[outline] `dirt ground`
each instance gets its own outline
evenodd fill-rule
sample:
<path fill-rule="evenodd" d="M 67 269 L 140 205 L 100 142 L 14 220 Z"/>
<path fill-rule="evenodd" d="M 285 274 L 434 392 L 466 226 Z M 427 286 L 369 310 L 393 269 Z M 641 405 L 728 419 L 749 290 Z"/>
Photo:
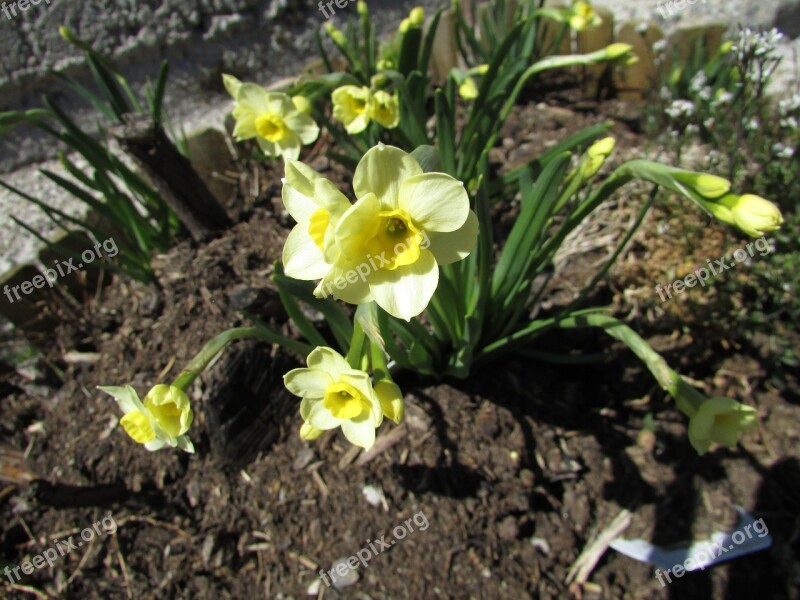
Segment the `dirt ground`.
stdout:
<path fill-rule="evenodd" d="M 376 451 L 361 455 L 336 431 L 310 443 L 299 439 L 298 401 L 282 387 L 282 374 L 300 363 L 300 357 L 261 343 L 233 344 L 193 388 L 195 454 L 145 451 L 122 432 L 115 403 L 95 386 L 133 384 L 142 394 L 157 382 L 168 382 L 215 333 L 248 322 L 239 311 L 246 310 L 293 334 L 269 278 L 290 224 L 280 204 L 280 169 L 257 170 L 241 159 L 241 188 L 227 207 L 239 224 L 203 248 L 184 241 L 156 260 L 160 290 L 118 278 L 84 307 L 84 320 L 65 324 L 42 341 L 48 362 L 65 374 L 57 386 L 7 373 L 0 383 L 0 444 L 26 454 L 26 464 L 3 478 L 35 477 L 33 482 L 1 485 L 3 566 L 16 566 L 110 515 L 118 527 L 114 535 L 104 533 L 12 585 L 3 577 L 3 598 L 300 598 L 310 594 L 328 598 L 554 598 L 797 599 L 800 586 L 798 495 L 800 491 L 800 389 L 796 373 L 778 364 L 766 345 L 745 336 L 732 310 L 719 320 L 707 306 L 729 306 L 714 290 L 662 304 L 652 289 L 683 263 L 719 256 L 742 241 L 716 225 L 687 240 L 685 219 L 704 224 L 703 218 L 678 214 L 669 203 L 654 210 L 610 277 L 593 295 L 592 303 L 612 306 L 684 375 L 704 383 L 707 395 L 727 395 L 757 407 L 760 424 L 736 448 L 698 457 L 686 438 L 686 421 L 632 354 L 596 332 L 555 333 L 539 340 L 533 350 L 603 354 L 601 361 L 579 365 L 555 365 L 516 357 L 459 381 L 402 376 L 397 381 L 407 394 L 407 418 L 403 425 L 383 424 Z M 677 544 L 734 526 L 738 504 L 764 520 L 775 541 L 772 548 L 677 580 L 662 589 L 650 567 L 608 549 L 582 585 L 566 585 L 567 573 L 584 548 L 625 509 L 633 514 L 624 538 L 642 537 L 660 545 Z M 512 118 L 494 160 L 501 166 L 520 162 L 584 126 L 612 118 L 620 159 L 647 147 L 633 106 L 574 102 L 558 95 L 523 106 Z M 540 314 L 568 301 L 610 249 L 604 238 L 617 234 L 642 202 L 638 188 L 624 190 L 565 250 Z M 341 589 L 326 586 L 317 574 L 382 539 L 389 547 L 356 570 L 358 582 Z M 305 160 L 343 185 L 347 177 L 323 156 L 324 141 Z M 366 501 L 364 486 L 377 488 L 377 507 Z M 513 205 L 498 215 L 500 224 L 514 218 Z M 76 350 L 86 362 L 63 359 Z"/>

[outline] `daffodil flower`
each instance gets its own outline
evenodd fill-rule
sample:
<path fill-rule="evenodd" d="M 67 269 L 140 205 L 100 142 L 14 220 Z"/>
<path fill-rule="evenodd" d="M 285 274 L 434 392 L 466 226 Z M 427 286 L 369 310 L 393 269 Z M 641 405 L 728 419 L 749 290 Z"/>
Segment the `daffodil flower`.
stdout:
<path fill-rule="evenodd" d="M 375 430 L 382 422 L 384 413 L 379 399 L 373 387 L 369 374 L 352 368 L 340 354 L 328 347 L 316 347 L 307 358 L 307 368 L 294 369 L 284 376 L 285 386 L 291 393 L 302 398 L 300 412 L 304 422 L 300 434 L 305 439 L 314 439 L 324 431 L 340 427 L 346 438 L 355 445 L 368 449 L 375 443 Z"/>
<path fill-rule="evenodd" d="M 400 121 L 400 114 L 399 99 L 397 93 L 390 93 L 384 90 L 373 91 L 366 87 L 348 85 L 337 88 L 332 94 L 333 110 L 333 116 L 344 124 L 346 131 L 352 135 L 363 132 L 373 120 L 385 128 L 390 129 L 396 128 Z"/>
<path fill-rule="evenodd" d="M 315 280 L 324 277 L 339 258 L 340 252 L 333 239 L 334 229 L 339 219 L 351 206 L 350 201 L 328 180 L 322 177 L 315 171 L 301 162 L 287 160 L 282 195 L 284 206 L 297 224 L 289 234 L 283 250 L 283 260 L 285 272 L 290 277 L 303 280 Z"/>
<path fill-rule="evenodd" d="M 124 413 L 119 422 L 128 435 L 136 442 L 144 445 L 147 450 L 154 451 L 167 447 L 177 447 L 190 453 L 194 452 L 193 444 L 186 434 L 193 421 L 193 415 L 187 394 L 178 387 L 160 384 L 153 387 L 145 397 L 144 402 L 140 400 L 134 388 L 130 386 L 118 387 L 99 386 L 99 389 L 114 397 Z"/>
<path fill-rule="evenodd" d="M 714 397 L 704 401 L 690 417 L 688 432 L 690 442 L 700 455 L 708 451 L 713 442 L 733 449 L 738 441 L 740 432 L 753 428 L 756 424 L 756 412 L 754 408 L 741 404 L 730 398 Z"/>
<path fill-rule="evenodd" d="M 319 128 L 308 112 L 310 106 L 306 98 L 298 97 L 294 99 L 283 93 L 271 92 L 260 86 L 250 83 L 243 83 L 229 75 L 223 75 L 223 81 L 227 90 L 236 101 L 233 113 L 236 123 L 233 135 L 237 141 L 255 139 L 262 151 L 269 156 L 276 158 L 280 156 L 294 160 L 299 157 L 301 146 L 313 143 L 319 137 Z"/>
<path fill-rule="evenodd" d="M 583 0 L 578 0 L 574 2 L 569 10 L 569 16 L 568 20 L 570 27 L 576 31 L 584 31 L 586 28 L 598 26 L 602 23 L 602 19 L 595 12 L 590 2 Z"/>
<path fill-rule="evenodd" d="M 397 148 L 381 144 L 366 152 L 355 170 L 353 185 L 357 200 L 339 219 L 335 230 L 334 239 L 341 252 L 340 260 L 326 275 L 315 291 L 316 296 L 325 296 L 331 293 L 348 302 L 359 304 L 375 300 L 379 306 L 394 316 L 408 320 L 420 314 L 427 306 L 438 284 L 439 266 L 455 262 L 468 256 L 477 241 L 478 218 L 469 207 L 469 198 L 463 183 L 444 173 L 424 173 L 418 162 L 410 155 Z"/>
<path fill-rule="evenodd" d="M 371 93 L 369 88 L 347 85 L 338 88 L 332 92 L 333 116 L 344 124 L 346 131 L 351 135 L 360 133 L 366 129 L 370 121 L 370 115 Z"/>
<path fill-rule="evenodd" d="M 397 93 L 391 94 L 383 89 L 373 92 L 369 108 L 369 116 L 383 127 L 387 129 L 392 129 L 398 127 L 400 120 L 400 114 L 399 99 Z"/>

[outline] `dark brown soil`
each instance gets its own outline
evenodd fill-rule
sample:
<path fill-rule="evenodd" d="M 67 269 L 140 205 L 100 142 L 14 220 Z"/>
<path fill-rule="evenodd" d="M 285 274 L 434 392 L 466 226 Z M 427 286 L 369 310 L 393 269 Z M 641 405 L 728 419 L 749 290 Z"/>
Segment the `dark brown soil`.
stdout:
<path fill-rule="evenodd" d="M 260 175 L 256 196 L 241 192 L 229 209 L 239 225 L 203 248 L 184 242 L 157 260 L 161 290 L 118 279 L 86 308 L 90 329 L 63 325 L 46 348 L 48 360 L 65 370 L 64 384 L 58 390 L 27 385 L 16 375 L 7 375 L 0 404 L 3 446 L 24 452 L 36 482 L 0 488 L 3 556 L 11 568 L 111 514 L 119 527 L 115 535 L 102 535 L 3 591 L 4 597 L 125 598 L 301 598 L 312 588 L 329 598 L 797 598 L 800 575 L 797 498 L 800 491 L 798 382 L 762 348 L 745 340 L 734 316 L 715 326 L 699 316 L 700 293 L 661 305 L 652 288 L 687 256 L 677 228 L 673 237 L 656 233 L 655 224 L 676 219 L 669 208 L 654 212 L 610 278 L 594 295 L 594 304 L 611 304 L 685 375 L 703 381 L 708 395 L 729 395 L 758 408 L 760 424 L 734 451 L 720 450 L 698 458 L 686 438 L 686 421 L 631 354 L 595 332 L 560 333 L 541 339 L 534 350 L 607 355 L 600 363 L 566 366 L 512 358 L 461 381 L 399 377 L 408 402 L 406 423 L 381 427 L 381 451 L 361 458 L 336 431 L 308 444 L 299 438 L 298 402 L 281 386 L 283 372 L 300 364 L 300 358 L 264 344 L 240 343 L 229 348 L 192 390 L 196 419 L 191 432 L 198 453 L 146 452 L 119 428 L 116 404 L 95 386 L 133 384 L 142 394 L 157 382 L 169 381 L 206 341 L 224 329 L 248 322 L 237 310 L 245 308 L 292 334 L 269 279 L 289 225 L 280 205 L 280 169 L 271 167 Z M 608 550 L 583 585 L 566 585 L 567 573 L 586 545 L 625 508 L 634 514 L 624 537 L 642 537 L 667 546 L 733 526 L 736 503 L 763 518 L 775 540 L 774 548 L 678 580 L 662 590 L 650 567 Z M 632 108 L 609 103 L 550 108 L 527 105 L 510 120 L 498 163 L 518 163 L 585 126 L 614 116 L 620 157 L 647 143 L 630 125 Z M 570 299 L 573 290 L 589 278 L 609 247 L 577 240 L 565 257 L 543 310 Z M 317 572 L 383 538 L 390 548 L 358 568 L 359 582 L 338 591 L 321 583 Z M 620 230 L 642 199 L 629 191 L 598 221 L 596 233 Z M 687 243 L 700 259 L 720 256 L 732 236 L 716 227 Z M 321 156 L 322 144 L 307 159 L 346 188 L 347 177 Z M 62 358 L 69 350 L 100 353 L 96 363 L 67 364 Z M 372 507 L 361 492 L 366 484 L 382 490 L 386 503 Z M 391 532 L 416 514 L 416 530 L 399 540 Z M 256 184 L 244 176 L 245 191 Z"/>

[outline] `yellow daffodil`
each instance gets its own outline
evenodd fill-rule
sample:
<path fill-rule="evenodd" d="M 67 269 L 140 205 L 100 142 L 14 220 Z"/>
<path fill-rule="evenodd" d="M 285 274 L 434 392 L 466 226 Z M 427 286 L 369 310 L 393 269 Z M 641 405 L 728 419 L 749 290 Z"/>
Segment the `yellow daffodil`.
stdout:
<path fill-rule="evenodd" d="M 193 421 L 193 415 L 187 394 L 178 387 L 159 384 L 152 388 L 141 402 L 134 388 L 130 386 L 118 387 L 109 387 L 99 386 L 99 389 L 114 397 L 124 413 L 120 423 L 128 435 L 138 443 L 144 444 L 146 449 L 153 451 L 166 447 L 177 447 L 190 453 L 194 452 L 193 444 L 186 434 Z"/>
<path fill-rule="evenodd" d="M 782 214 L 775 204 L 756 195 L 748 194 L 739 196 L 735 194 L 728 194 L 717 200 L 704 204 L 717 219 L 728 224 L 734 225 L 746 234 L 755 238 L 761 237 L 766 233 L 779 229 L 783 222 Z"/>
<path fill-rule="evenodd" d="M 708 451 L 713 442 L 733 449 L 738 441 L 740 432 L 753 428 L 756 424 L 756 412 L 754 408 L 739 403 L 729 398 L 716 397 L 705 400 L 690 417 L 688 433 L 691 444 L 700 455 Z"/>
<path fill-rule="evenodd" d="M 370 121 L 371 92 L 369 88 L 347 85 L 338 88 L 332 92 L 333 116 L 344 124 L 346 130 L 350 135 L 360 133 L 366 129 Z"/>
<path fill-rule="evenodd" d="M 297 224 L 289 234 L 283 250 L 283 260 L 285 272 L 290 277 L 303 280 L 316 280 L 325 276 L 339 257 L 339 251 L 333 240 L 334 229 L 339 219 L 351 205 L 350 201 L 328 180 L 322 177 L 315 171 L 301 162 L 287 160 L 282 195 L 284 206 Z"/>
<path fill-rule="evenodd" d="M 331 348 L 317 347 L 307 357 L 308 368 L 297 368 L 284 375 L 285 386 L 292 393 L 302 398 L 300 410 L 304 423 L 301 429 L 301 436 L 305 439 L 313 439 L 323 431 L 340 427 L 346 438 L 355 445 L 368 449 L 374 444 L 375 430 L 383 421 L 383 410 L 368 373 L 352 368 L 342 356 Z"/>
<path fill-rule="evenodd" d="M 595 12 L 590 2 L 583 0 L 578 0 L 574 2 L 569 10 L 569 16 L 568 20 L 571 28 L 578 32 L 583 31 L 589 27 L 596 27 L 602 23 L 602 19 Z"/>
<path fill-rule="evenodd" d="M 425 173 L 412 156 L 397 148 L 380 144 L 366 153 L 355 170 L 353 186 L 358 201 L 338 220 L 334 237 L 341 252 L 341 258 L 316 289 L 315 295 L 325 296 L 331 293 L 348 302 L 359 304 L 373 300 L 386 311 L 396 317 L 408 320 L 420 314 L 428 304 L 438 284 L 438 266 L 461 260 L 469 254 L 477 241 L 478 218 L 469 207 L 469 197 L 461 182 L 444 173 Z"/>
<path fill-rule="evenodd" d="M 311 108 L 307 100 L 301 97 L 291 98 L 286 94 L 270 91 L 255 84 L 241 82 L 229 75 L 224 75 L 223 80 L 226 88 L 236 102 L 233 112 L 236 123 L 234 135 L 237 141 L 241 141 L 255 138 L 263 153 L 275 158 L 283 155 L 286 159 L 298 159 L 301 146 L 313 143 L 319 137 L 319 128 L 307 111 Z"/>
<path fill-rule="evenodd" d="M 334 296 L 349 303 L 360 304 L 373 301 L 394 316 L 408 320 L 425 309 L 438 284 L 438 266 L 453 263 L 468 256 L 477 241 L 478 218 L 469 207 L 469 199 L 462 183 L 444 173 L 424 173 L 414 157 L 397 148 L 380 144 L 367 152 L 356 168 L 353 185 L 357 201 L 351 206 L 332 184 L 301 163 L 288 162 L 284 187 L 284 204 L 298 222 L 284 248 L 283 259 L 287 274 L 304 281 L 322 278 L 314 293 L 317 297 Z"/>
<path fill-rule="evenodd" d="M 373 93 L 369 107 L 369 116 L 383 127 L 387 129 L 392 129 L 398 127 L 400 120 L 400 112 L 399 101 L 397 93 L 391 94 L 387 91 L 379 90 Z"/>

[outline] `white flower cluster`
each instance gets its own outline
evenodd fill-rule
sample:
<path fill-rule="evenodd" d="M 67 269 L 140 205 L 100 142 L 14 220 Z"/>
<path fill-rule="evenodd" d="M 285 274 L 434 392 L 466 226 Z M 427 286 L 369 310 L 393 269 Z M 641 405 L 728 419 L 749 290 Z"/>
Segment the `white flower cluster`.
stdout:
<path fill-rule="evenodd" d="M 787 146 L 781 143 L 777 143 L 773 145 L 772 150 L 773 154 L 778 158 L 785 159 L 789 159 L 793 157 L 795 152 L 794 148 Z"/>
<path fill-rule="evenodd" d="M 784 39 L 784 35 L 777 29 L 773 28 L 767 31 L 755 31 L 749 27 L 740 30 L 738 39 L 733 49 L 741 63 L 749 56 L 762 57 L 769 57 L 774 54 L 780 42 Z"/>
<path fill-rule="evenodd" d="M 694 115 L 696 111 L 694 103 L 687 100 L 679 99 L 672 102 L 670 106 L 665 109 L 665 113 L 673 120 L 677 120 L 683 117 L 690 117 Z"/>
<path fill-rule="evenodd" d="M 701 70 L 694 76 L 690 82 L 690 92 L 698 96 L 701 100 L 706 101 L 710 100 L 712 95 L 712 91 L 711 87 L 707 85 L 708 79 L 704 71 Z"/>

